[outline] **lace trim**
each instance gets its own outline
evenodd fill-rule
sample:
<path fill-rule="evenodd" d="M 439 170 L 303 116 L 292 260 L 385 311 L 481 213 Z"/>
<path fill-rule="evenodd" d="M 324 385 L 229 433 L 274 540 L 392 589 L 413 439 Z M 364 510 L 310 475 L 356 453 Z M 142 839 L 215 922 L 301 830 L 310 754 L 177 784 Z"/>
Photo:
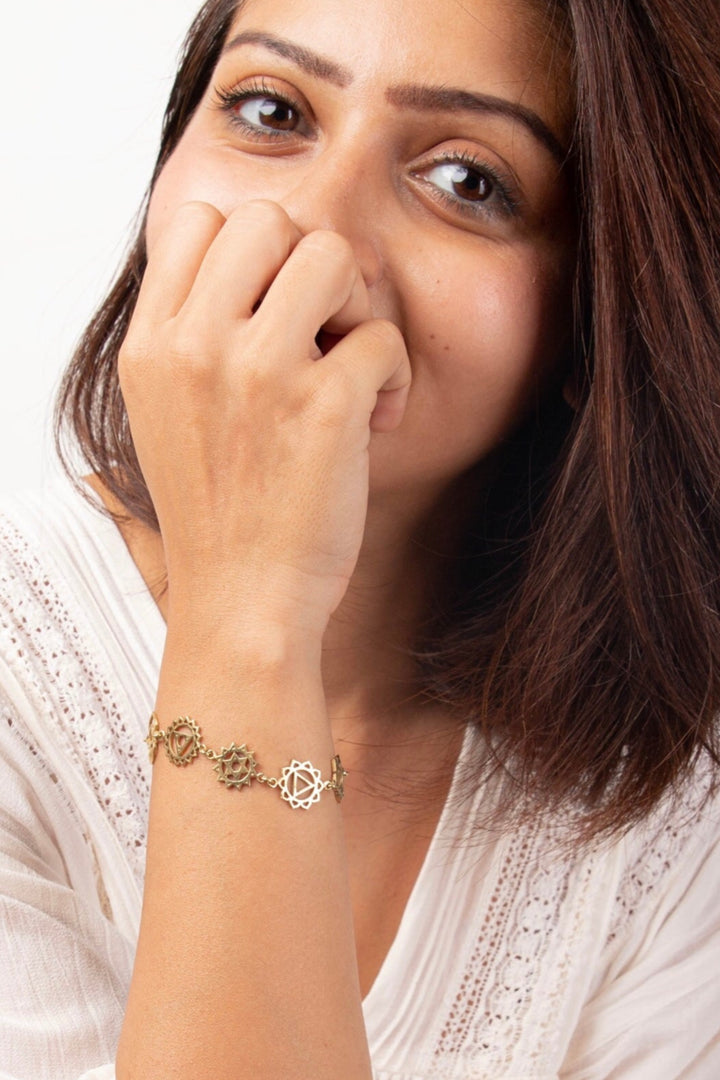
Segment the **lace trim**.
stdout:
<path fill-rule="evenodd" d="M 146 825 L 149 784 L 147 767 L 142 759 L 143 746 L 123 718 L 122 692 L 111 683 L 90 650 L 90 632 L 81 629 L 58 585 L 51 580 L 26 539 L 6 516 L 0 517 L 0 544 L 8 555 L 0 567 L 0 627 L 8 661 L 32 699 L 34 707 L 61 733 L 74 768 L 84 776 L 123 848 L 138 883 L 143 879 L 146 841 Z M 37 755 L 32 737 L 27 743 Z"/>
<path fill-rule="evenodd" d="M 501 844 L 485 885 L 487 895 L 480 927 L 436 1041 L 434 1078 L 471 1077 L 486 1080 L 510 1077 L 522 1068 L 524 1077 L 555 1076 L 561 1065 L 578 1016 L 593 981 L 601 978 L 616 948 L 639 932 L 637 919 L 647 920 L 650 909 L 676 867 L 685 865 L 692 844 L 705 845 L 707 829 L 698 831 L 698 815 L 710 790 L 712 775 L 708 765 L 673 801 L 669 800 L 645 826 L 632 830 L 621 844 L 603 844 L 554 858 L 560 826 L 541 819 L 520 834 L 509 835 Z M 607 901 L 615 877 L 614 901 Z"/>
<path fill-rule="evenodd" d="M 466 956 L 458 983 L 447 987 L 448 1001 L 444 1016 L 440 1012 L 439 1035 L 428 1032 L 429 1056 L 424 1071 L 378 1072 L 378 1078 L 487 1080 L 555 1076 L 566 1048 L 560 1041 L 571 1037 L 570 1014 L 582 1004 L 575 999 L 579 966 L 602 967 L 602 945 L 621 940 L 646 910 L 690 840 L 690 831 L 708 785 L 700 781 L 673 808 L 627 836 L 625 865 L 614 872 L 601 848 L 564 859 L 547 855 L 558 848 L 553 827 L 543 820 L 500 841 L 484 884 L 487 901 L 476 931 L 460 944 Z M 0 545 L 8 553 L 0 568 L 0 635 L 20 683 L 26 688 L 34 713 L 53 724 L 75 771 L 85 779 L 123 849 L 138 883 L 143 880 L 149 776 L 143 745 L 123 717 L 130 715 L 122 688 L 112 683 L 111 668 L 68 590 L 51 580 L 28 541 L 8 518 L 0 517 Z M 50 770 L 30 733 L 27 744 L 45 770 Z M 101 874 L 96 872 L 100 903 L 107 906 Z M 603 918 L 596 924 L 591 913 L 603 902 Z M 611 907 L 602 901 L 611 886 L 616 894 Z M 608 872 L 617 874 L 614 887 L 607 879 Z M 414 1049 L 407 1050 L 407 1060 L 413 1061 Z"/>
<path fill-rule="evenodd" d="M 620 879 L 614 905 L 614 916 L 609 928 L 606 944 L 609 945 L 625 933 L 642 911 L 647 900 L 658 891 L 667 875 L 682 861 L 681 857 L 693 841 L 698 819 L 708 797 L 712 794 L 714 782 L 713 767 L 707 759 L 701 759 L 697 764 L 692 784 L 686 784 L 675 794 L 667 799 L 660 809 L 638 832 L 640 840 L 635 858 L 629 860 Z"/>
<path fill-rule="evenodd" d="M 554 1069 L 550 1062 L 556 1059 L 556 1007 L 562 1006 L 578 941 L 582 939 L 585 905 L 593 878 L 594 858 L 588 855 L 579 868 L 576 860 L 562 864 L 558 860 L 541 858 L 541 852 L 552 850 L 553 838 L 541 822 L 520 834 L 508 836 L 492 880 L 492 891 L 467 965 L 441 1031 L 436 1050 L 437 1058 L 461 1056 L 463 1067 L 474 1064 L 482 1069 L 482 1077 L 511 1077 L 518 1050 L 526 1040 L 528 1015 L 537 999 L 539 985 L 547 983 L 548 968 L 554 973 L 542 1002 L 546 1023 L 533 1026 L 533 1043 L 522 1056 L 523 1068 L 532 1063 L 535 1077 Z"/>

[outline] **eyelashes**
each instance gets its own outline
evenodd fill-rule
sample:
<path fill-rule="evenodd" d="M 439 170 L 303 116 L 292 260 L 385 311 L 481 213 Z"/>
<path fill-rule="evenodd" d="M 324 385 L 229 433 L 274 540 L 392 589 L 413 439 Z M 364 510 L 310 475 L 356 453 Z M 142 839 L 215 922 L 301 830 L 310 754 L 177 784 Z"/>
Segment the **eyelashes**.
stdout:
<path fill-rule="evenodd" d="M 231 88 L 217 88 L 216 93 L 218 107 L 227 115 L 229 122 L 251 138 L 267 138 L 280 137 L 296 133 L 304 134 L 303 106 L 288 95 L 280 93 L 266 84 L 263 79 Z M 241 111 L 245 107 L 250 115 L 244 116 Z"/>
<path fill-rule="evenodd" d="M 410 171 L 410 176 L 436 204 L 453 213 L 469 219 L 512 218 L 520 213 L 521 201 L 517 187 L 511 178 L 467 150 L 448 151 L 422 161 Z M 216 106 L 226 117 L 229 124 L 246 139 L 270 147 L 280 147 L 285 140 L 295 144 L 298 139 L 314 140 L 314 118 L 308 106 L 293 96 L 260 78 L 230 87 L 219 87 L 215 90 Z"/>
<path fill-rule="evenodd" d="M 437 199 L 456 206 L 461 213 L 476 215 L 480 206 L 492 205 L 495 212 L 498 203 L 503 213 L 513 216 L 519 212 L 520 204 L 514 188 L 498 171 L 467 151 L 460 151 L 434 156 L 430 165 L 413 170 L 413 176 L 420 182 L 434 188 Z M 465 188 L 465 193 L 460 193 L 459 188 Z M 429 179 L 435 173 L 435 180 Z"/>

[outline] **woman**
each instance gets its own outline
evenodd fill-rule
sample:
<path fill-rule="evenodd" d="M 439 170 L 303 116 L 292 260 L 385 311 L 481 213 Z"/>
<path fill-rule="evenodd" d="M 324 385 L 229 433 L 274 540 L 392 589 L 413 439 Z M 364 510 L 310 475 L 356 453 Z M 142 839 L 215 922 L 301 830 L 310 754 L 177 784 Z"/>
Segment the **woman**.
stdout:
<path fill-rule="evenodd" d="M 193 26 L 169 108 L 146 219 L 124 272 L 85 337 L 64 384 L 61 407 L 90 463 L 92 496 L 112 520 L 67 494 L 9 509 L 5 520 L 3 892 L 12 975 L 2 1003 L 3 1074 L 14 1077 L 464 1077 L 714 1077 L 720 1064 L 716 829 L 714 720 L 718 706 L 717 468 L 718 220 L 710 162 L 717 160 L 718 31 L 706 2 L 568 0 L 568 4 L 378 0 L 350 7 L 327 0 L 209 0 Z M 153 772 L 145 859 L 144 713 Z"/>

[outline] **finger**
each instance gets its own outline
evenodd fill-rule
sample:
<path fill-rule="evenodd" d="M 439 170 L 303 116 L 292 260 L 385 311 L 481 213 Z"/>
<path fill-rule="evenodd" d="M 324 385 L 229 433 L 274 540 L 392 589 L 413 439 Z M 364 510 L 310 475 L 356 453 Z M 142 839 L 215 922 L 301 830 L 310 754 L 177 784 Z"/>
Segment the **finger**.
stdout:
<path fill-rule="evenodd" d="M 302 235 L 285 211 L 278 204 L 268 201 L 256 200 L 242 204 L 231 213 L 206 254 L 198 270 L 186 306 L 186 312 L 202 321 L 207 318 L 217 321 L 249 318 Z"/>
<path fill-rule="evenodd" d="M 412 379 L 411 366 L 402 334 L 394 324 L 386 320 L 375 319 L 362 323 L 351 331 L 332 349 L 328 355 L 314 366 L 314 376 L 320 381 L 324 380 L 331 385 L 335 382 L 347 390 L 354 410 L 362 409 L 370 420 L 371 428 L 376 431 L 390 431 L 397 427 L 403 417 Z"/>
<path fill-rule="evenodd" d="M 348 241 L 335 232 L 318 230 L 308 234 L 301 239 L 273 281 L 254 319 L 260 331 L 280 328 L 289 355 L 318 356 L 314 341 L 323 326 L 331 326 L 333 335 L 345 334 L 372 317 L 370 301 L 361 270 Z"/>
<path fill-rule="evenodd" d="M 167 226 L 159 235 L 150 252 L 134 315 L 135 324 L 158 325 L 175 317 L 187 300 L 204 257 L 225 223 L 225 218 L 216 208 L 207 203 L 192 202 L 181 205 L 172 216 Z"/>

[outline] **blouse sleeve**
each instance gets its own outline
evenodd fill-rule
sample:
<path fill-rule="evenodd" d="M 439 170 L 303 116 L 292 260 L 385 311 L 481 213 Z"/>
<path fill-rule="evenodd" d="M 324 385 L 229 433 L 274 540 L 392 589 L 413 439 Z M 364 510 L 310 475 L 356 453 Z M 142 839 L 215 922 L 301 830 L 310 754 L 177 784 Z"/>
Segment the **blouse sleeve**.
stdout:
<path fill-rule="evenodd" d="M 103 906 L 91 847 L 60 792 L 56 776 L 40 762 L 32 746 L 20 737 L 14 716 L 0 703 L 0 972 L 0 1080 L 114 1080 L 114 1061 L 132 963 L 132 948 L 117 931 Z"/>
<path fill-rule="evenodd" d="M 649 863 L 634 868 L 636 897 L 642 892 L 644 900 L 624 912 L 626 931 L 607 947 L 611 957 L 600 985 L 583 1009 L 561 1076 L 563 1080 L 717 1080 L 720 1075 L 720 824 L 716 808 L 692 826 L 681 829 L 682 839 L 672 860 L 663 864 L 661 880 L 654 880 Z"/>

